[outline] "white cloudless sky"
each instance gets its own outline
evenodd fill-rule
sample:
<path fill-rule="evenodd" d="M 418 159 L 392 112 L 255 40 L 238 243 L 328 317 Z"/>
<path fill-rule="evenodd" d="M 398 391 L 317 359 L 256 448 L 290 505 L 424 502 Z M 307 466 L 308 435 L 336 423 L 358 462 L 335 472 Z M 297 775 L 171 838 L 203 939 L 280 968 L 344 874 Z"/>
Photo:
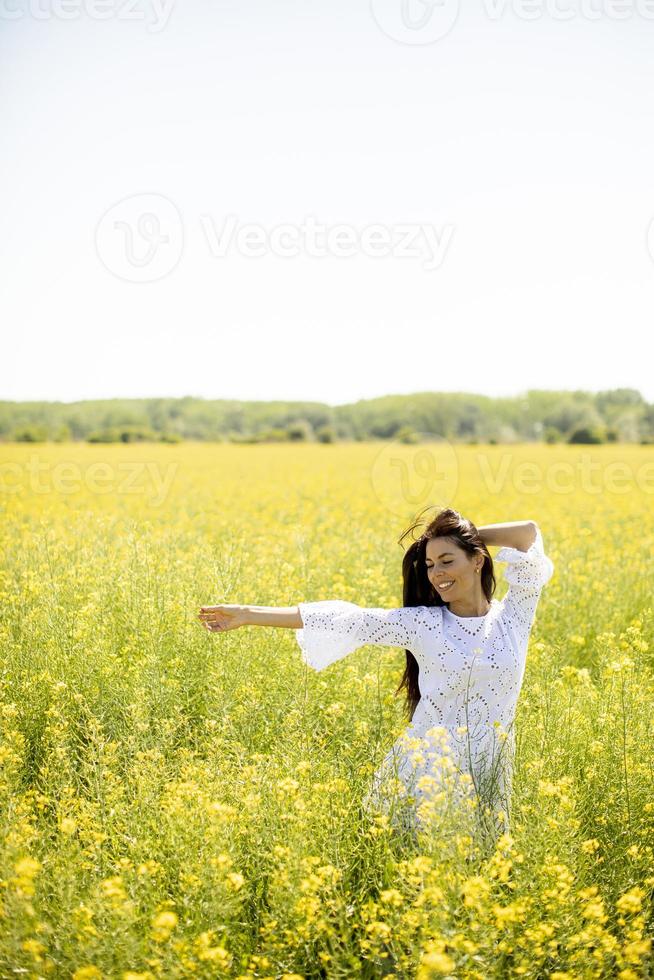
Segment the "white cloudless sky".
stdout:
<path fill-rule="evenodd" d="M 83 0 L 0 0 L 0 81 L 3 153 L 0 162 L 0 248 L 1 398 L 22 400 L 195 395 L 210 398 L 317 400 L 334 404 L 387 394 L 434 390 L 510 395 L 532 388 L 587 389 L 634 387 L 654 402 L 654 262 L 647 242 L 654 209 L 654 9 L 646 16 L 646 0 L 594 0 L 599 17 L 589 17 L 590 0 L 546 0 L 540 18 L 527 20 L 517 2 L 467 1 L 448 34 L 428 44 L 417 27 L 392 37 L 404 0 L 164 0 L 165 13 L 147 0 L 104 0 L 104 17 Z M 317 254 L 303 231 L 307 220 L 354 235 L 353 255 Z M 296 255 L 281 255 L 268 236 L 283 224 L 294 238 Z M 375 255 L 361 241 L 377 225 L 394 245 Z M 263 255 L 250 255 L 241 237 L 249 224 L 264 238 Z M 240 231 L 218 255 L 215 241 L 229 220 Z M 428 268 L 426 226 L 442 249 L 436 267 Z M 399 241 L 412 228 L 411 254 L 400 255 Z M 412 15 L 443 16 L 417 0 Z"/>

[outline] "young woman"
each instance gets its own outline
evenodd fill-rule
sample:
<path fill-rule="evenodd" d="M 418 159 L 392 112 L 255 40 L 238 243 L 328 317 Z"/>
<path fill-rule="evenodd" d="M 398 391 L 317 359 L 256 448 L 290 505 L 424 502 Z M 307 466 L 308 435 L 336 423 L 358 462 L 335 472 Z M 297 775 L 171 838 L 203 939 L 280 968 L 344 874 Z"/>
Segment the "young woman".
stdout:
<path fill-rule="evenodd" d="M 511 788 L 515 746 L 514 716 L 524 674 L 528 642 L 541 589 L 552 576 L 554 565 L 544 551 L 541 530 L 533 520 L 477 526 L 452 508 L 444 508 L 406 550 L 403 560 L 403 607 L 390 609 L 362 607 L 339 598 L 301 603 L 291 607 L 223 605 L 201 607 L 200 619 L 210 632 L 222 632 L 246 625 L 278 626 L 294 629 L 304 662 L 319 671 L 367 643 L 405 647 L 406 665 L 397 693 L 405 687 L 409 725 L 389 751 L 376 773 L 364 805 L 394 806 L 396 788 L 409 804 L 410 822 L 414 829 L 466 802 L 467 813 L 474 811 L 477 826 L 493 840 L 509 829 Z M 495 558 L 507 563 L 505 576 L 509 588 L 502 602 L 493 597 L 496 585 L 489 545 L 501 547 Z M 416 522 L 401 535 L 400 542 L 421 523 Z M 399 808 L 406 826 L 406 808 Z"/>

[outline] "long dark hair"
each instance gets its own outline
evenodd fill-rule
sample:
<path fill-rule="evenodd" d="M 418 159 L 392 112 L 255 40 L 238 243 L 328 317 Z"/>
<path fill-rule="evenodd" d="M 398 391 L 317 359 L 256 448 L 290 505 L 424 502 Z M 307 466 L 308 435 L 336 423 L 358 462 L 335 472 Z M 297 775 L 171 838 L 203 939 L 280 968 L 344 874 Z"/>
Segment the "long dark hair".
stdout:
<path fill-rule="evenodd" d="M 405 552 L 402 563 L 403 587 L 403 606 L 439 606 L 446 605 L 429 580 L 425 563 L 427 541 L 434 538 L 447 536 L 455 540 L 459 547 L 471 555 L 481 553 L 485 556 L 480 575 L 482 589 L 489 603 L 495 591 L 496 585 L 492 558 L 475 525 L 453 508 L 444 508 L 428 523 L 420 536 L 412 542 Z M 421 698 L 418 682 L 419 666 L 412 652 L 406 648 L 406 664 L 402 679 L 396 691 L 396 696 L 404 687 L 406 690 L 406 711 L 410 721 Z M 397 542 L 401 544 L 406 536 L 426 521 L 420 517 L 402 533 Z"/>

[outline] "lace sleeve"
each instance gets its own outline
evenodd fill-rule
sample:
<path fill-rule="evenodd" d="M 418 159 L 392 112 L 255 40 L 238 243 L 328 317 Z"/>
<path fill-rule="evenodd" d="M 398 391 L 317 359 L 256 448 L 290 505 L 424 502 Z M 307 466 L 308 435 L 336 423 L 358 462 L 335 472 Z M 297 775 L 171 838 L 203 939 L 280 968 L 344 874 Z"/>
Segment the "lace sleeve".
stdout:
<path fill-rule="evenodd" d="M 553 561 L 544 553 L 542 534 L 537 525 L 535 540 L 526 552 L 510 547 L 503 547 L 498 551 L 495 560 L 507 562 L 504 576 L 509 586 L 503 602 L 507 617 L 513 620 L 519 632 L 527 637 L 532 627 L 542 587 L 552 576 L 554 569 Z"/>
<path fill-rule="evenodd" d="M 304 628 L 296 629 L 296 638 L 301 650 L 303 661 L 316 670 L 321 670 L 366 644 L 374 644 L 404 647 L 417 655 L 422 653 L 419 611 L 422 607 L 376 608 L 364 608 L 346 600 L 323 600 L 323 601 L 297 603 Z"/>

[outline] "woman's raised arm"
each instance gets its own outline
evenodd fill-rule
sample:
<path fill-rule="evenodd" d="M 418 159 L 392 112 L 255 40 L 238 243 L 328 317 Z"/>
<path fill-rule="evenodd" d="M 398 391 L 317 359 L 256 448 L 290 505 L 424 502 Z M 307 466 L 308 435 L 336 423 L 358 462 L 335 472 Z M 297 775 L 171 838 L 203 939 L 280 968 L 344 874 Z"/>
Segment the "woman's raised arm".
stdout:
<path fill-rule="evenodd" d="M 200 620 L 209 632 L 221 632 L 249 625 L 272 626 L 300 629 L 303 625 L 298 606 L 284 607 L 272 607 L 253 605 L 243 605 L 224 604 L 201 607 L 199 615 Z"/>
<path fill-rule="evenodd" d="M 526 552 L 536 539 L 537 523 L 532 520 L 500 523 L 478 526 L 477 529 L 486 546 L 511 547 Z"/>

